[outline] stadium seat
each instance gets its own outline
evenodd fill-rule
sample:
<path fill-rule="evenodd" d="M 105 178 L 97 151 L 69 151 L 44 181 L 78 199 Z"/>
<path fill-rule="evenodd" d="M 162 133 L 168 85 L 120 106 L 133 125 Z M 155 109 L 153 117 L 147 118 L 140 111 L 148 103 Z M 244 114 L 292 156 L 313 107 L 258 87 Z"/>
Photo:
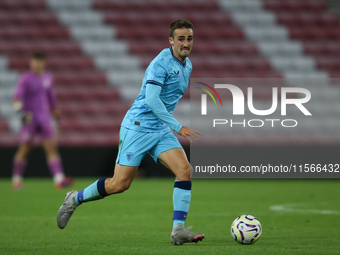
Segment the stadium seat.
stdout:
<path fill-rule="evenodd" d="M 160 12 L 175 11 L 189 9 L 192 11 L 201 10 L 205 10 L 210 12 L 218 10 L 219 7 L 215 1 L 210 1 L 212 2 L 206 1 L 202 2 L 192 1 L 178 2 L 175 4 L 170 2 L 162 1 L 149 1 L 137 2 L 139 1 L 132 2 L 118 1 L 96 0 L 93 5 L 95 9 L 104 10 L 113 10 L 119 12 L 124 12 L 128 11 L 133 12 L 139 12 L 143 11 L 154 12 Z"/>
<path fill-rule="evenodd" d="M 338 22 L 338 18 L 335 14 L 327 13 L 328 12 L 320 13 L 312 13 L 298 12 L 294 11 L 296 12 L 288 12 L 278 13 L 277 17 L 279 22 L 288 26 L 303 27 L 312 27 L 310 26 L 317 27 L 335 27 L 339 25 Z"/>
<path fill-rule="evenodd" d="M 7 13 L 9 12 L 4 11 L 4 9 L 0 9 L 0 21 L 3 26 L 32 26 L 41 27 L 52 26 L 56 26 L 58 25 L 58 21 L 56 16 L 45 12 L 26 12 L 22 11 Z"/>
<path fill-rule="evenodd" d="M 59 137 L 62 145 L 106 145 L 118 143 L 110 138 L 120 124 L 123 115 L 127 109 L 126 103 L 121 101 L 120 95 L 116 89 L 108 86 L 106 75 L 96 68 L 94 60 L 90 57 L 84 54 L 81 45 L 71 37 L 80 38 L 87 36 L 88 30 L 71 30 L 60 23 L 58 17 L 58 13 L 54 13 L 49 10 L 44 0 L 5 0 L 0 2 L 0 54 L 7 56 L 7 61 L 0 64 L 20 72 L 28 71 L 28 63 L 31 52 L 42 51 L 48 55 L 47 68 L 55 77 L 55 83 L 59 105 L 63 114 L 61 125 L 64 133 Z M 65 19 L 71 22 L 86 21 L 97 32 L 98 38 L 114 36 L 112 29 L 99 30 L 93 25 L 98 23 L 98 16 L 87 12 L 76 15 L 66 15 Z M 8 95 L 4 91 L 5 85 L 10 84 L 12 89 L 19 76 L 13 72 L 1 73 L 0 77 L 1 97 L 6 94 L 10 103 L 13 91 Z M 8 123 L 0 118 L 0 146 L 15 144 L 17 139 L 9 135 L 9 141 L 2 139 L 2 134 L 10 132 Z M 111 45 L 99 48 L 97 44 L 91 46 L 98 50 L 114 50 L 119 54 L 122 48 L 112 49 Z M 11 114 L 7 106 L 0 109 L 7 114 Z M 96 137 L 91 140 L 91 136 Z"/>
<path fill-rule="evenodd" d="M 63 72 L 73 71 L 77 72 L 78 71 L 88 71 L 93 70 L 94 66 L 92 60 L 87 57 L 83 56 L 77 56 L 76 58 L 72 59 L 73 58 L 67 59 L 64 57 L 56 57 L 49 59 L 48 64 L 47 66 L 49 70 L 54 72 L 58 72 L 65 71 Z M 27 69 L 28 67 L 28 58 L 24 58 L 20 57 L 22 58 L 10 58 L 10 64 L 9 62 L 10 67 L 19 70 L 23 71 Z"/>
<path fill-rule="evenodd" d="M 299 0 L 288 0 L 284 1 L 278 0 L 263 0 L 264 6 L 269 9 L 276 12 L 285 11 L 289 12 L 290 11 L 295 12 L 293 11 L 298 11 L 303 12 L 301 11 L 315 12 L 319 12 L 324 10 L 326 6 L 324 1 L 320 0 L 303 1 Z"/>
<path fill-rule="evenodd" d="M 117 91 L 116 90 L 104 87 L 99 88 L 93 87 L 95 88 L 87 88 L 86 90 L 79 88 L 67 87 L 63 88 L 59 88 L 57 91 L 57 95 L 59 100 L 62 101 L 88 101 L 83 103 L 85 103 L 85 104 L 90 101 L 90 102 L 103 101 L 108 103 L 108 104 L 112 101 L 117 100 L 119 99 L 119 95 Z"/>
<path fill-rule="evenodd" d="M 9 131 L 9 127 L 7 122 L 5 121 L 7 120 L 1 119 L 0 120 L 0 133 L 3 132 L 7 132 Z"/>
<path fill-rule="evenodd" d="M 46 9 L 46 5 L 44 1 L 30 0 L 19 0 L 15 1 L 9 0 L 3 0 L 1 1 L 0 2 L 0 10 L 2 10 L 8 12 L 20 10 L 33 11 L 43 11 Z"/>
<path fill-rule="evenodd" d="M 0 42 L 0 53 L 8 55 L 11 57 L 28 57 L 31 52 L 37 51 L 41 50 L 49 53 L 49 57 L 54 58 L 57 54 L 57 56 L 64 55 L 70 56 L 71 55 L 80 55 L 81 53 L 80 47 L 74 43 L 70 43 L 62 41 L 57 41 L 54 46 L 49 41 L 33 42 L 25 42 L 9 41 L 5 42 Z"/>
<path fill-rule="evenodd" d="M 131 102 L 122 102 L 120 93 L 125 94 L 134 99 L 140 88 L 143 72 L 133 72 L 128 76 L 122 71 L 127 69 L 132 65 L 141 65 L 144 69 L 161 49 L 169 47 L 167 27 L 172 20 L 183 18 L 191 20 L 195 27 L 195 41 L 193 51 L 190 56 L 193 66 L 192 78 L 280 78 L 298 73 L 310 74 L 311 69 L 316 67 L 329 73 L 331 77 L 338 77 L 340 72 L 340 64 L 337 59 L 340 54 L 340 47 L 338 43 L 340 32 L 337 16 L 328 12 L 324 1 L 320 0 L 303 1 L 299 0 L 223 1 L 234 13 L 229 13 L 222 9 L 218 1 L 160 1 L 146 0 L 140 1 L 106 0 L 76 1 L 72 5 L 66 5 L 64 1 L 52 0 L 46 2 L 42 0 L 2 0 L 0 4 L 0 54 L 7 56 L 9 68 L 21 72 L 28 69 L 27 61 L 31 52 L 42 50 L 48 54 L 48 68 L 55 76 L 57 96 L 63 113 L 62 124 L 63 132 L 59 139 L 63 145 L 108 145 L 117 143 L 119 125 L 127 109 L 131 106 Z M 254 89 L 254 96 L 261 101 L 271 100 L 271 93 L 264 84 Z M 244 144 L 248 142 L 260 144 L 262 140 L 252 134 L 245 137 L 237 136 L 229 138 L 231 142 Z M 17 77 L 15 73 L 0 72 L 0 84 L 14 84 Z M 268 137 L 273 143 L 284 144 L 294 138 L 282 136 L 277 138 Z M 8 122 L 3 125 L 0 119 L 0 130 L 9 130 Z M 132 61 L 122 58 L 124 52 L 131 54 Z M 118 79 L 120 92 L 116 87 L 107 86 L 109 82 L 115 84 Z M 294 57 L 303 53 L 312 56 L 301 59 Z M 263 7 L 270 11 L 259 14 L 256 10 Z M 57 6 L 65 5 L 66 10 L 60 13 Z M 183 98 L 188 101 L 190 93 L 186 93 Z M 94 11 L 83 8 L 89 5 Z M 281 74 L 282 69 L 286 70 L 288 74 Z M 108 43 L 114 37 L 115 44 Z M 277 22 L 283 26 L 272 26 Z M 247 6 L 241 5 L 247 1 Z"/>
<path fill-rule="evenodd" d="M 335 78 L 340 69 L 337 59 L 340 55 L 340 47 L 338 43 L 340 36 L 340 31 L 339 20 L 337 15 L 328 11 L 326 8 L 325 1 L 320 0 L 306 1 L 294 1 L 290 0 L 286 1 L 272 0 L 263 0 L 264 5 L 267 9 L 275 11 L 277 15 L 277 19 L 279 23 L 284 25 L 288 28 L 291 39 L 302 41 L 303 48 L 303 52 L 308 55 L 314 57 L 316 63 L 315 67 L 328 72 L 330 76 Z M 292 65 L 289 66 L 293 69 Z"/>

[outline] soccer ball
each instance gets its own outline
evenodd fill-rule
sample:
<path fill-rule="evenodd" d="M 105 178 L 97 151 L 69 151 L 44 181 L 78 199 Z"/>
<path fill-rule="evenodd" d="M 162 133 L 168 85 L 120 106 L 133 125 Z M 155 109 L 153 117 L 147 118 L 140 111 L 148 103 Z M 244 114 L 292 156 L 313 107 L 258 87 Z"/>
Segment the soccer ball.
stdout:
<path fill-rule="evenodd" d="M 255 243 L 260 237 L 262 232 L 262 228 L 260 223 L 254 216 L 250 215 L 241 215 L 234 220 L 231 226 L 231 234 L 235 241 L 241 244 L 247 244 L 247 245 Z"/>

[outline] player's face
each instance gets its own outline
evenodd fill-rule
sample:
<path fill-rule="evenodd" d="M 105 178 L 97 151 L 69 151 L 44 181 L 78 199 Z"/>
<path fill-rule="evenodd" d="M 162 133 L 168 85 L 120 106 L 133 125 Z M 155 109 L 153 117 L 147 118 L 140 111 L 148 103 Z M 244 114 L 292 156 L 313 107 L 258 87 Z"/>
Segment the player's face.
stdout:
<path fill-rule="evenodd" d="M 40 59 L 36 59 L 32 58 L 30 62 L 30 67 L 33 72 L 39 75 L 44 71 L 45 65 L 45 60 Z"/>
<path fill-rule="evenodd" d="M 174 38 L 170 37 L 169 41 L 172 46 L 175 57 L 179 58 L 182 62 L 186 60 L 185 59 L 190 53 L 192 49 L 193 41 L 193 29 L 181 28 L 179 29 L 175 29 L 174 34 Z"/>

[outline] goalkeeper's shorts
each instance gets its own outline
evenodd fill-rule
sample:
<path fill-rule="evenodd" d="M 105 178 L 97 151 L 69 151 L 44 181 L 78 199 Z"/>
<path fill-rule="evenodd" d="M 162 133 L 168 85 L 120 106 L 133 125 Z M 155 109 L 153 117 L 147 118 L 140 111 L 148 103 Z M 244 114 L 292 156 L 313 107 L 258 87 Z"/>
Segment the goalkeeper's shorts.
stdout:
<path fill-rule="evenodd" d="M 38 122 L 34 120 L 33 119 L 30 123 L 22 125 L 21 129 L 20 130 L 19 139 L 20 143 L 32 143 L 35 137 L 39 137 L 42 139 L 51 139 L 55 137 L 55 134 L 52 122 L 51 120 L 48 120 L 44 122 Z"/>

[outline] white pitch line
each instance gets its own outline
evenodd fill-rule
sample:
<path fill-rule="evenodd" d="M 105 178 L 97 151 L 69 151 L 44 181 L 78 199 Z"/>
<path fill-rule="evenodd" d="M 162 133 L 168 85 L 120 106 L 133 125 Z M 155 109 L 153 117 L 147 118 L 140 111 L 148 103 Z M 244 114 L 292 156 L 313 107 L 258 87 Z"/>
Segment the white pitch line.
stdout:
<path fill-rule="evenodd" d="M 310 209 L 292 208 L 295 207 L 308 206 L 308 205 L 312 206 L 319 205 L 324 205 L 332 203 L 338 203 L 338 201 L 332 201 L 334 202 L 328 201 L 322 201 L 324 202 L 314 203 L 294 203 L 288 204 L 276 205 L 270 206 L 270 208 L 269 209 L 273 211 L 277 211 L 293 213 L 308 213 L 315 214 L 334 215 L 339 215 L 340 213 L 340 211 L 334 210 L 326 210 L 314 209 Z"/>

